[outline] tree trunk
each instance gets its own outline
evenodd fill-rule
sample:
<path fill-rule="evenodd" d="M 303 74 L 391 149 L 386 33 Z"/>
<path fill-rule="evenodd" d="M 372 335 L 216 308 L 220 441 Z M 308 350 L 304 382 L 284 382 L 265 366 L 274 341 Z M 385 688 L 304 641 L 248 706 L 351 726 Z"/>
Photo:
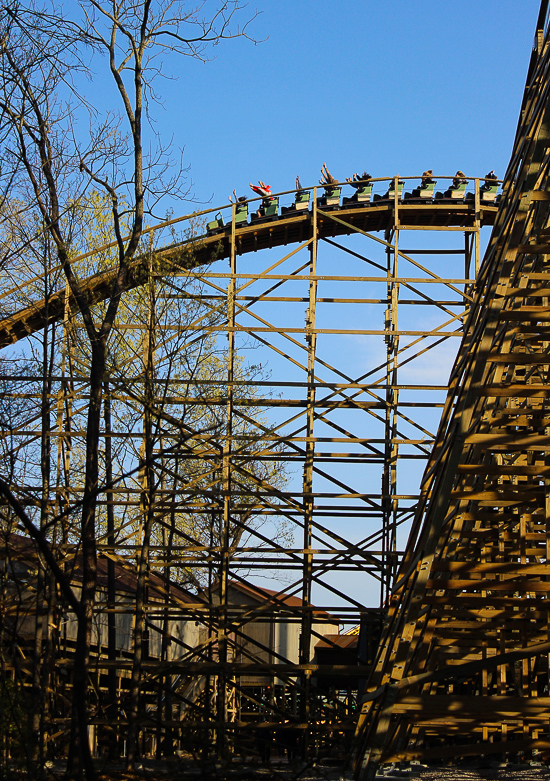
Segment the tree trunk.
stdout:
<path fill-rule="evenodd" d="M 96 777 L 88 737 L 88 674 L 97 573 L 97 563 L 95 521 L 98 485 L 98 461 L 103 381 L 105 369 L 106 347 L 104 340 L 97 340 L 92 346 L 92 356 L 90 374 L 90 397 L 87 423 L 86 442 L 86 465 L 84 495 L 82 507 L 81 537 L 82 561 L 82 590 L 78 616 L 78 624 L 74 663 L 72 720 L 68 770 L 69 777 L 81 778 L 84 771 L 87 781 L 95 781 Z"/>
<path fill-rule="evenodd" d="M 130 690 L 130 707 L 127 749 L 127 770 L 134 770 L 139 729 L 138 724 L 144 643 L 145 613 L 149 559 L 150 538 L 153 512 L 154 472 L 152 467 L 153 453 L 153 434 L 151 409 L 153 400 L 154 343 L 153 325 L 154 321 L 154 287 L 150 257 L 148 293 L 148 319 L 144 345 L 143 365 L 145 378 L 144 397 L 142 461 L 140 476 L 142 486 L 141 507 L 143 528 L 137 576 L 133 660 Z"/>
<path fill-rule="evenodd" d="M 111 724 L 111 731 L 108 738 L 108 754 L 110 759 L 118 758 L 118 728 L 119 708 L 117 700 L 117 671 L 114 665 L 117 658 L 117 636 L 116 615 L 114 611 L 116 607 L 116 593 L 115 564 L 110 555 L 107 564 L 107 615 L 108 637 L 107 641 L 109 662 L 113 665 L 108 671 L 108 699 L 107 710 Z M 112 451 L 111 402 L 108 378 L 104 384 L 105 455 L 106 469 L 106 485 L 111 486 L 113 477 L 112 470 Z M 108 488 L 106 492 L 107 504 L 107 543 L 111 553 L 115 550 L 115 520 L 112 488 Z"/>

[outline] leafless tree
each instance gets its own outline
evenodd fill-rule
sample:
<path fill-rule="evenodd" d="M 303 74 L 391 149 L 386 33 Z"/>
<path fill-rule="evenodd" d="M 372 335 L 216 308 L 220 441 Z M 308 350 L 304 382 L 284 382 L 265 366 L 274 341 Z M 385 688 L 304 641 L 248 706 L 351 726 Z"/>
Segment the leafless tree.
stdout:
<path fill-rule="evenodd" d="M 95 778 L 87 736 L 88 721 L 87 702 L 89 654 L 97 573 L 96 548 L 96 514 L 100 473 L 98 458 L 103 391 L 109 339 L 116 322 L 120 301 L 129 283 L 129 265 L 140 248 L 145 216 L 154 214 L 161 196 L 167 192 L 181 196 L 186 193 L 182 169 L 173 166 L 169 153 L 151 124 L 155 97 L 154 84 L 160 72 L 160 60 L 177 55 L 208 59 L 210 47 L 223 40 L 248 35 L 248 23 L 237 25 L 242 8 L 237 0 L 220 0 L 211 10 L 206 2 L 195 5 L 174 0 L 83 0 L 71 8 L 13 2 L 3 6 L 0 30 L 0 181 L 4 197 L 17 195 L 36 210 L 55 248 L 55 253 L 82 319 L 90 348 L 89 385 L 84 483 L 80 520 L 80 539 L 82 559 L 82 588 L 76 604 L 78 631 L 74 666 L 72 726 L 68 773 L 71 778 Z M 111 229 L 117 243 L 117 268 L 107 305 L 98 318 L 71 263 L 71 210 L 90 187 L 101 188 L 110 198 Z M 111 112 L 101 115 L 94 110 L 82 86 L 94 67 L 103 68 L 115 86 L 119 101 Z M 6 500 L 16 504 L 20 519 L 39 543 L 45 555 L 50 554 L 46 537 L 27 515 L 5 482 L 0 481 L 0 488 Z M 129 218 L 130 232 L 124 236 L 123 224 Z"/>

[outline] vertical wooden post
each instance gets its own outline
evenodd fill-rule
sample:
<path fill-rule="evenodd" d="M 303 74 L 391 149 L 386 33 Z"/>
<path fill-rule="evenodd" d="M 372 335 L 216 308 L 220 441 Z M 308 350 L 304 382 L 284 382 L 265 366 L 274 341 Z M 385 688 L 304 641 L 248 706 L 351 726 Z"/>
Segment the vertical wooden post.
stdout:
<path fill-rule="evenodd" d="M 228 340 L 227 363 L 227 389 L 225 435 L 223 450 L 222 477 L 223 511 L 220 547 L 218 638 L 219 669 L 217 695 L 217 755 L 219 761 L 226 761 L 228 753 L 225 729 L 227 718 L 228 683 L 229 681 L 227 669 L 228 657 L 228 591 L 230 543 L 232 470 L 231 466 L 233 415 L 233 393 L 235 350 L 235 300 L 236 278 L 236 204 L 233 204 L 232 213 L 230 261 L 230 275 L 227 296 L 227 318 Z"/>
<path fill-rule="evenodd" d="M 398 215 L 394 212 L 394 228 L 386 230 L 387 286 L 387 308 L 385 314 L 385 335 L 386 347 L 385 406 L 384 467 L 381 490 L 382 496 L 382 546 L 384 566 L 380 584 L 380 606 L 385 603 L 391 586 L 395 565 L 393 554 L 396 548 L 397 488 L 397 468 L 398 446 L 396 442 L 398 396 L 397 381 L 399 338 L 397 334 L 399 290 L 398 274 L 399 230 L 397 226 Z M 397 176 L 394 187 L 398 186 Z"/>
<path fill-rule="evenodd" d="M 315 374 L 316 335 L 315 331 L 317 290 L 317 188 L 314 187 L 312 215 L 312 241 L 310 245 L 309 284 L 309 296 L 305 327 L 306 348 L 308 353 L 306 431 L 305 456 L 303 478 L 303 557 L 302 584 L 303 611 L 301 621 L 301 628 L 299 652 L 299 663 L 304 666 L 310 662 L 311 633 L 312 625 L 312 580 L 313 558 L 311 546 L 314 506 L 313 483 L 313 466 L 315 450 L 314 430 L 316 394 Z M 311 707 L 311 673 L 307 671 L 302 675 L 301 717 L 304 722 L 309 722 Z M 304 735 L 303 752 L 307 755 L 307 735 Z"/>
<path fill-rule="evenodd" d="M 475 210 L 474 223 L 475 231 L 474 236 L 475 258 L 475 276 L 477 280 L 481 263 L 480 230 L 481 228 L 480 197 L 480 182 L 479 178 L 475 178 L 475 189 L 474 194 Z"/>

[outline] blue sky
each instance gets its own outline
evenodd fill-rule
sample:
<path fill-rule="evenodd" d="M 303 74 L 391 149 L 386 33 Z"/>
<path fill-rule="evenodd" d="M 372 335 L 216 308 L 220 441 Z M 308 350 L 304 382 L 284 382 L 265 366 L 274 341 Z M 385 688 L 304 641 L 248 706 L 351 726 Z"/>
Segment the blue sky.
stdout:
<path fill-rule="evenodd" d="M 538 0 L 502 1 L 394 0 L 354 0 L 342 4 L 330 0 L 265 0 L 248 6 L 241 18 L 261 12 L 250 28 L 260 43 L 241 40 L 224 42 L 214 50 L 215 60 L 203 63 L 184 58 L 172 63 L 178 80 L 156 82 L 165 106 L 157 112 L 157 129 L 183 147 L 197 201 L 224 204 L 235 186 L 240 194 L 248 192 L 248 182 L 261 178 L 270 183 L 274 191 L 290 189 L 298 173 L 304 185 L 316 184 L 323 161 L 338 179 L 365 168 L 374 176 L 414 175 L 431 166 L 438 174 L 452 174 L 459 167 L 469 175 L 482 175 L 492 167 L 502 177 L 508 162 L 529 61 L 539 4 Z"/>

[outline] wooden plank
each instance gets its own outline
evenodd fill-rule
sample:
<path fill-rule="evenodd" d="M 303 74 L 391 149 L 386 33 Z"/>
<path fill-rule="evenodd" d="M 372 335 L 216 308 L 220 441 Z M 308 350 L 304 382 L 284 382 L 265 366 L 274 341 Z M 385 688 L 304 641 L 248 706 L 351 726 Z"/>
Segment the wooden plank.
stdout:
<path fill-rule="evenodd" d="M 531 718 L 535 717 L 548 719 L 548 714 L 550 710 L 550 697 L 529 697 L 507 696 L 493 694 L 489 696 L 479 696 L 448 694 L 422 694 L 414 696 L 408 695 L 398 696 L 396 706 L 404 712 L 408 710 L 414 711 L 418 714 L 440 714 L 450 716 L 464 715 L 469 718 L 489 718 L 494 722 L 498 722 L 500 716 L 510 718 L 521 718 L 521 714 L 527 715 Z"/>
<path fill-rule="evenodd" d="M 458 735 L 458 742 L 453 741 L 452 746 L 445 742 L 440 747 L 433 747 L 407 748 L 399 751 L 387 750 L 382 754 L 382 760 L 387 763 L 407 760 L 422 759 L 426 760 L 448 759 L 471 756 L 477 757 L 487 755 L 513 755 L 517 753 L 532 750 L 546 751 L 550 749 L 550 741 L 531 738 L 527 736 L 523 736 L 519 739 L 503 741 L 479 742 L 473 742 L 469 740 L 465 743 L 460 743 L 460 738 L 465 739 L 465 735 Z"/>
<path fill-rule="evenodd" d="M 535 449 L 546 450 L 550 449 L 550 435 L 530 434 L 526 436 L 519 432 L 511 432 L 507 434 L 479 433 L 473 433 L 468 435 L 465 440 L 467 444 L 474 444 L 481 445 L 483 449 L 508 449 L 512 451 L 528 449 Z M 550 394 L 550 385 L 546 389 Z M 529 388 L 533 386 L 521 386 Z"/>
<path fill-rule="evenodd" d="M 526 298 L 550 297 L 550 287 L 537 287 L 530 285 L 527 287 L 522 288 L 516 287 L 509 287 L 503 295 L 506 298 L 513 297 L 517 299 Z M 549 280 L 550 275 L 537 275 L 542 276 Z"/>
<path fill-rule="evenodd" d="M 480 501 L 492 503 L 521 502 L 540 500 L 544 490 L 537 491 L 531 486 L 527 486 L 522 490 L 521 485 L 515 486 L 513 490 L 506 485 L 501 490 L 493 489 L 482 489 L 478 490 L 466 488 L 464 489 L 456 489 L 451 492 L 451 500 L 456 501 L 460 499 L 465 499 L 471 501 Z"/>
<path fill-rule="evenodd" d="M 550 475 L 550 466 L 546 466 L 543 462 L 538 465 L 528 465 L 524 464 L 512 465 L 482 464 L 460 464 L 457 469 L 457 473 L 466 474 L 481 475 L 485 474 L 498 475 L 544 476 L 545 475 Z"/>
<path fill-rule="evenodd" d="M 513 397 L 536 398 L 547 398 L 550 394 L 550 385 L 544 385 L 539 383 L 525 384 L 519 384 L 514 384 L 488 385 L 482 386 L 479 390 L 479 395 L 486 397 Z"/>
<path fill-rule="evenodd" d="M 513 322 L 517 321 L 524 322 L 545 322 L 550 321 L 550 312 L 548 308 L 544 307 L 529 307 L 525 306 L 520 309 L 508 310 L 502 310 L 499 315 L 500 320 Z"/>
<path fill-rule="evenodd" d="M 516 247 L 517 252 L 527 254 L 550 254 L 550 244 L 521 244 Z"/>
<path fill-rule="evenodd" d="M 512 572 L 521 572 L 522 575 L 529 576 L 550 576 L 550 564 L 540 564 L 534 563 L 516 564 L 508 562 L 480 562 L 458 561 L 447 561 L 440 560 L 432 562 L 432 571 L 445 572 L 488 573 L 501 573 L 506 574 Z"/>
<path fill-rule="evenodd" d="M 529 578 L 518 576 L 520 572 L 512 573 L 515 576 L 501 581 L 484 579 L 450 579 L 446 580 L 430 579 L 426 582 L 426 587 L 436 590 L 451 591 L 476 591 L 503 592 L 546 593 L 550 593 L 550 582 L 534 581 Z M 545 576 L 550 576 L 550 565 Z M 453 599 L 459 599 L 462 597 L 453 597 Z"/>
<path fill-rule="evenodd" d="M 488 356 L 487 360 L 492 363 L 499 363 L 513 365 L 546 365 L 550 364 L 550 354 L 546 354 L 522 353 L 519 352 L 515 353 L 495 353 Z"/>

